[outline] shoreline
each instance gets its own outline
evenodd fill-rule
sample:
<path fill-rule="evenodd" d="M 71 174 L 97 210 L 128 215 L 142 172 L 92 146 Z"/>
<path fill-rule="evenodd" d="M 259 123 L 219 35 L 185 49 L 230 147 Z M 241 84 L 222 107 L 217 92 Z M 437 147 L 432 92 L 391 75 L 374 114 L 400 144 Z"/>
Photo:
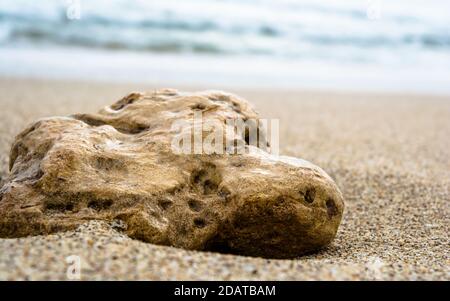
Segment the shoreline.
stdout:
<path fill-rule="evenodd" d="M 30 83 L 34 85 L 45 85 L 72 86 L 70 85 L 81 86 L 114 87 L 136 89 L 142 88 L 147 91 L 156 89 L 173 88 L 178 90 L 195 91 L 217 90 L 222 91 L 226 91 L 237 94 L 241 93 L 252 94 L 262 92 L 266 92 L 270 94 L 280 93 L 294 95 L 292 94 L 306 95 L 317 95 L 321 96 L 331 95 L 340 99 L 345 97 L 368 98 L 368 101 L 374 101 L 385 98 L 391 98 L 399 100 L 404 100 L 408 98 L 418 101 L 427 101 L 430 99 L 433 101 L 450 101 L 450 94 L 434 92 L 436 93 L 421 91 L 423 92 L 409 91 L 396 91 L 369 89 L 362 90 L 341 88 L 343 89 L 304 87 L 290 87 L 276 86 L 272 87 L 264 86 L 240 85 L 225 84 L 220 87 L 216 85 L 211 85 L 207 82 L 189 83 L 181 83 L 174 81 L 166 80 L 160 82 L 124 80 L 118 80 L 93 78 L 91 79 L 67 77 L 51 77 L 28 75 L 5 75 L 0 72 L 0 82 L 4 83 L 9 82 L 14 84 L 23 83 Z"/>
<path fill-rule="evenodd" d="M 49 80 L 62 79 L 66 81 L 81 81 L 85 80 L 101 82 L 153 84 L 161 85 L 169 83 L 178 85 L 197 86 L 206 85 L 213 88 L 227 88 L 277 90 L 319 90 L 345 92 L 439 95 L 450 96 L 450 81 L 445 71 L 434 69 L 418 69 L 414 66 L 382 66 L 375 64 L 360 64 L 352 63 L 342 64 L 292 59 L 279 59 L 260 57 L 255 58 L 243 56 L 223 55 L 164 54 L 126 51 L 122 50 L 108 51 L 96 49 L 38 46 L 31 48 L 9 46 L 0 49 L 0 56 L 4 59 L 0 71 L 0 77 L 31 78 L 45 78 Z"/>

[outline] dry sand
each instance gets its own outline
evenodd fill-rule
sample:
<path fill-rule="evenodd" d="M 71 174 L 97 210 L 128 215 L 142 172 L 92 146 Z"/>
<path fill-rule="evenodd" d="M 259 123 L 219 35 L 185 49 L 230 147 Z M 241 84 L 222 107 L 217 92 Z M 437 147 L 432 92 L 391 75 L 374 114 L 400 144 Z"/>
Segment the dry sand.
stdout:
<path fill-rule="evenodd" d="M 72 255 L 80 256 L 82 266 L 81 279 L 228 280 L 310 280 L 347 279 L 450 280 L 449 239 L 450 171 L 450 97 L 295 91 L 232 91 L 249 99 L 264 117 L 279 118 L 281 131 L 280 144 L 282 153 L 301 157 L 322 166 L 337 182 L 346 198 L 344 217 L 336 239 L 331 246 L 317 253 L 294 260 L 271 260 L 191 251 L 152 245 L 130 239 L 103 222 L 92 222 L 75 231 L 47 236 L 16 239 L 0 239 L 0 280 L 31 279 L 66 279 L 66 257 Z M 118 99 L 132 90 L 152 90 L 152 86 L 140 85 L 1 79 L 0 144 L 0 175 L 4 178 L 7 174 L 9 148 L 16 134 L 27 124 L 40 117 L 78 112 L 89 112 Z"/>

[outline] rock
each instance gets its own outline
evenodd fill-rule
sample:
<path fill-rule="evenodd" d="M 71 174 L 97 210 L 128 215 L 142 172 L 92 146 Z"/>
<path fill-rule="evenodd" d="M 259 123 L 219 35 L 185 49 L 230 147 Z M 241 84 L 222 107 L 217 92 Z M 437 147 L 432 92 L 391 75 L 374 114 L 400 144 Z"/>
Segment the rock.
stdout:
<path fill-rule="evenodd" d="M 39 120 L 16 137 L 10 153 L 10 173 L 0 191 L 0 237 L 7 238 L 46 234 L 73 229 L 89 220 L 119 221 L 127 235 L 146 242 L 196 250 L 203 250 L 275 258 L 291 258 L 323 247 L 333 241 L 340 223 L 344 207 L 342 195 L 333 180 L 318 167 L 304 160 L 269 154 L 264 147 L 258 148 L 250 144 L 246 133 L 233 138 L 244 145 L 245 154 L 188 154 L 174 152 L 173 141 L 182 132 L 198 129 L 195 124 L 178 131 L 172 125 L 181 120 L 191 125 L 195 113 L 202 112 L 203 124 L 214 119 L 224 126 L 227 119 L 253 120 L 259 117 L 246 101 L 235 96 L 221 92 L 183 93 L 167 89 L 149 93 L 133 93 L 95 114 L 79 114 L 68 117 L 54 117 Z M 265 134 L 261 128 L 258 136 L 265 140 Z"/>

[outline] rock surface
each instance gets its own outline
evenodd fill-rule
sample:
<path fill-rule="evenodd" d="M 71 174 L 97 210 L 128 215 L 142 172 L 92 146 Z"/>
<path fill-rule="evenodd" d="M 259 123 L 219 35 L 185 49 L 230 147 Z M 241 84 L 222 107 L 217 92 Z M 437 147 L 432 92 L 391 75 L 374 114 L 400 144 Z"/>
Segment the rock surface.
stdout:
<path fill-rule="evenodd" d="M 253 119 L 259 116 L 244 99 L 220 92 L 182 93 L 173 90 L 162 90 L 151 93 L 133 93 L 95 114 L 79 114 L 68 117 L 55 117 L 39 120 L 16 137 L 10 153 L 10 174 L 0 191 L 0 237 L 8 238 L 51 233 L 74 229 L 88 220 L 122 221 L 117 223 L 129 237 L 147 242 L 196 250 L 204 250 L 276 258 L 291 258 L 324 247 L 334 239 L 341 220 L 344 206 L 342 195 L 333 180 L 321 169 L 304 160 L 282 156 L 276 157 L 261 150 L 244 154 L 175 154 L 171 145 L 176 134 L 172 126 L 178 120 L 192 121 L 195 112 L 202 111 L 203 121 L 218 120 L 224 125 L 226 119 Z M 237 137 L 247 150 L 251 148 L 245 136 Z"/>

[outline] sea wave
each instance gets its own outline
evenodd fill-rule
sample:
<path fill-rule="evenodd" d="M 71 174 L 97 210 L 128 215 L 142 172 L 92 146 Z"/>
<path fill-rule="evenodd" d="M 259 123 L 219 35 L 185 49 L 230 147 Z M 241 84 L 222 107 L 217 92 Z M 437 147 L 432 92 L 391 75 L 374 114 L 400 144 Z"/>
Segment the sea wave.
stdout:
<path fill-rule="evenodd" d="M 450 29 L 449 18 L 450 6 L 447 2 L 436 0 L 428 1 L 426 8 L 417 1 L 397 0 L 395 6 L 385 1 L 300 1 L 240 0 L 222 1 L 218 0 L 166 1 L 86 0 L 57 1 L 7 0 L 0 5 L 0 45 L 37 45 L 78 46 L 111 50 L 126 50 L 165 53 L 187 53 L 217 55 L 250 55 L 281 58 L 346 62 L 390 63 L 399 61 L 415 63 L 419 60 L 426 60 L 435 52 L 450 65 Z M 75 3 L 80 5 L 80 19 L 70 20 L 67 15 L 68 8 Z M 380 13 L 379 20 L 370 20 L 367 9 L 376 2 Z"/>

